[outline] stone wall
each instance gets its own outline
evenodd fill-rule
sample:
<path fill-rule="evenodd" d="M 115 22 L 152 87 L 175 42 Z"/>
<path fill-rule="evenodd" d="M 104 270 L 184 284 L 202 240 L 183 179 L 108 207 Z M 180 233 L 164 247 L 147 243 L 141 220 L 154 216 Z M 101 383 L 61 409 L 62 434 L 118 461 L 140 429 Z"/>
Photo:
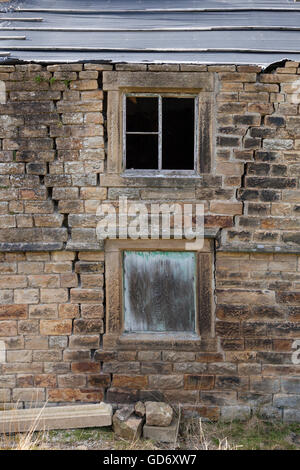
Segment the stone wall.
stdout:
<path fill-rule="evenodd" d="M 300 167 L 299 64 L 287 61 L 282 67 L 264 72 L 257 66 L 136 65 L 79 64 L 42 66 L 38 64 L 0 66 L 0 80 L 5 81 L 7 102 L 0 105 L 0 342 L 6 348 L 0 366 L 0 403 L 11 403 L 27 407 L 33 403 L 94 402 L 104 399 L 116 404 L 156 398 L 184 405 L 183 414 L 189 417 L 194 411 L 201 416 L 212 418 L 248 415 L 256 409 L 268 416 L 300 421 L 300 366 L 292 363 L 293 342 L 300 337 L 300 192 L 299 185 Z M 188 344 L 178 346 L 158 341 L 151 349 L 148 344 L 103 346 L 105 310 L 104 247 L 96 240 L 96 208 L 102 200 L 115 201 L 120 195 L 145 202 L 170 200 L 204 202 L 206 228 L 216 230 L 214 279 L 215 315 L 215 333 L 195 348 Z M 107 141 L 107 101 L 102 89 L 102 72 L 106 70 L 147 71 L 213 72 L 216 85 L 214 127 L 215 148 L 211 172 L 198 179 L 126 179 L 106 171 Z"/>

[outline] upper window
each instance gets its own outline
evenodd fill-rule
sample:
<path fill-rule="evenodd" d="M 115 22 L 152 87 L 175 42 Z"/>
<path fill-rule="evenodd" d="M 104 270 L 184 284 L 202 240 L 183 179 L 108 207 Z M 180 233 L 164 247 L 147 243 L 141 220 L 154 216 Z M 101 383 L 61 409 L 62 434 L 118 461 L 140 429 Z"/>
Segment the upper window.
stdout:
<path fill-rule="evenodd" d="M 197 136 L 198 98 L 192 95 L 150 94 L 131 93 L 124 95 L 123 110 L 124 114 L 123 121 L 123 149 L 124 169 L 129 170 L 196 170 Z"/>
<path fill-rule="evenodd" d="M 103 76 L 103 89 L 107 94 L 107 131 L 108 139 L 106 172 L 110 174 L 121 175 L 125 177 L 152 176 L 172 177 L 177 175 L 184 176 L 197 175 L 210 172 L 212 167 L 213 149 L 214 101 L 214 77 L 212 73 L 204 72 L 156 72 L 104 71 Z"/>

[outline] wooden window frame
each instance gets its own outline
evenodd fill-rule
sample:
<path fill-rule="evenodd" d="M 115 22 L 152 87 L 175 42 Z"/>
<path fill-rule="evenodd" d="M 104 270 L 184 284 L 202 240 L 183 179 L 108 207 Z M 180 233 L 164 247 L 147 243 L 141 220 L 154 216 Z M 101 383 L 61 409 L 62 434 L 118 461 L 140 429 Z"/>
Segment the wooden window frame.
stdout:
<path fill-rule="evenodd" d="M 103 76 L 103 89 L 107 94 L 107 131 L 108 137 L 107 160 L 107 174 L 116 174 L 124 177 L 157 176 L 171 177 L 176 176 L 196 177 L 206 173 L 210 173 L 213 166 L 214 144 L 214 129 L 215 87 L 214 74 L 207 72 L 130 72 L 104 71 Z M 175 96 L 191 95 L 197 99 L 197 110 L 195 136 L 197 143 L 195 155 L 195 165 L 194 170 L 126 170 L 124 163 L 124 96 L 131 93 L 148 94 L 171 94 Z"/>
<path fill-rule="evenodd" d="M 161 343 L 177 348 L 199 349 L 202 340 L 214 338 L 214 299 L 213 295 L 214 289 L 213 275 L 214 263 L 214 239 L 205 239 L 202 250 L 191 249 L 191 243 L 187 243 L 187 240 L 162 240 L 124 240 L 105 240 L 105 269 L 106 291 L 106 322 L 105 333 L 103 337 L 103 347 L 107 349 L 126 349 L 134 344 L 134 347 L 151 345 L 152 348 L 161 347 Z M 196 333 L 176 333 L 167 332 L 157 333 L 124 333 L 123 276 L 123 252 L 128 250 L 135 251 L 193 251 L 197 253 L 196 314 Z"/>
<path fill-rule="evenodd" d="M 122 136 L 123 142 L 122 148 L 123 172 L 125 176 L 135 176 L 137 172 L 140 174 L 142 173 L 147 175 L 158 176 L 158 175 L 171 176 L 175 174 L 182 176 L 196 176 L 198 172 L 199 146 L 198 138 L 199 118 L 199 114 L 198 110 L 199 106 L 199 94 L 191 93 L 166 93 L 161 92 L 153 93 L 147 93 L 143 92 L 137 93 L 132 93 L 128 92 L 123 94 L 123 100 L 122 107 L 123 111 L 122 122 L 125 124 L 122 126 L 123 134 Z M 159 101 L 159 128 L 157 133 L 159 141 L 159 145 L 157 157 L 159 169 L 154 170 L 142 170 L 136 169 L 130 170 L 126 168 L 126 138 L 127 134 L 126 127 L 126 98 L 131 96 L 140 97 L 157 97 Z M 194 117 L 195 115 L 194 124 L 194 168 L 189 170 L 176 169 L 170 170 L 162 169 L 162 121 L 163 117 L 162 112 L 162 97 L 171 97 L 184 99 L 185 98 L 194 98 Z M 146 132 L 142 132 L 139 134 L 147 134 Z"/>

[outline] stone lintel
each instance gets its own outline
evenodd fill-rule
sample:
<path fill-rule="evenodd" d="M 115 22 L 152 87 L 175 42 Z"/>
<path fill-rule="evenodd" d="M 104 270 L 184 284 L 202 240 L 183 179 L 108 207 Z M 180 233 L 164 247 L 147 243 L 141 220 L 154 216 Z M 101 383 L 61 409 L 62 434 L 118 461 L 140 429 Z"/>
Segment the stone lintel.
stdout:
<path fill-rule="evenodd" d="M 136 89 L 140 88 L 153 90 L 154 89 L 172 89 L 183 91 L 190 90 L 205 91 L 212 92 L 214 85 L 213 74 L 206 72 L 196 72 L 192 73 L 176 72 L 150 72 L 112 71 L 105 71 L 103 74 L 103 90 L 106 91 L 114 90 L 116 91 L 123 88 L 131 88 Z"/>

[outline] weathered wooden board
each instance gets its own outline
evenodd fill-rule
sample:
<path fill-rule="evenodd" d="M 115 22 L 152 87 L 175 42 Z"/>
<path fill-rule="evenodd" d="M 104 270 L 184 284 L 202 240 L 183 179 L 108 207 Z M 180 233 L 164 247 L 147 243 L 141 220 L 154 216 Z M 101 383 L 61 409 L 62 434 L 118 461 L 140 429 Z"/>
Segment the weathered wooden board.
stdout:
<path fill-rule="evenodd" d="M 195 332 L 196 293 L 196 256 L 194 252 L 156 251 L 124 251 L 124 332 L 155 332 L 172 331 Z"/>

